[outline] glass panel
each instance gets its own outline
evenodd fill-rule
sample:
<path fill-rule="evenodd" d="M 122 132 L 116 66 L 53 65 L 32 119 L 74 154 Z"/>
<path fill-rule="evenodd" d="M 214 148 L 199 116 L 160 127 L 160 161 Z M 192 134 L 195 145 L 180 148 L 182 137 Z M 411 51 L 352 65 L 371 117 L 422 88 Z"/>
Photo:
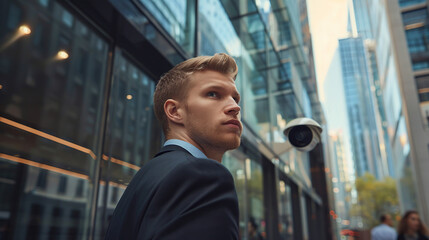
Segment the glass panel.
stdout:
<path fill-rule="evenodd" d="M 97 217 L 97 222 L 96 239 L 103 239 L 105 231 L 107 231 L 108 223 L 115 208 L 126 187 L 143 164 L 154 156 L 160 148 L 161 142 L 161 129 L 155 118 L 153 110 L 153 95 L 155 82 L 151 79 L 140 69 L 128 59 L 119 51 L 117 51 L 114 63 L 114 80 L 111 89 L 111 93 L 109 101 L 109 108 L 106 139 L 103 152 L 103 166 L 99 192 L 100 196 L 100 200 L 98 204 L 99 213 Z"/>
<path fill-rule="evenodd" d="M 255 104 L 254 113 L 252 113 L 256 116 L 257 124 L 256 129 L 257 133 L 261 136 L 263 140 L 267 142 L 271 142 L 270 127 L 270 117 L 268 109 L 269 111 L 269 105 L 268 98 L 264 98 L 256 99 L 254 103 Z"/>
<path fill-rule="evenodd" d="M 252 232 L 250 227 L 248 225 L 248 233 L 249 239 L 258 239 L 255 237 L 258 233 L 265 237 L 265 223 L 264 208 L 263 181 L 263 177 L 262 166 L 258 163 L 248 158 L 245 161 L 246 172 L 247 184 L 247 192 L 248 206 L 247 204 L 248 220 L 249 222 L 253 221 L 256 226 L 256 231 L 259 233 Z"/>
<path fill-rule="evenodd" d="M 409 157 L 408 155 L 403 164 L 403 167 L 399 168 L 400 170 L 399 174 L 398 189 L 401 204 L 402 204 L 403 209 L 417 209 L 417 205 L 416 200 L 417 199 L 415 186 L 416 186 L 413 170 L 412 169 L 410 155 Z"/>
<path fill-rule="evenodd" d="M 185 51 L 189 53 L 189 55 L 193 55 L 195 34 L 195 12 L 196 0 L 137 0 L 145 6 L 148 10 L 156 19 L 158 23 L 162 25 L 162 26 Z"/>
<path fill-rule="evenodd" d="M 420 107 L 424 125 L 427 128 L 429 128 L 429 75 L 422 75 L 424 76 L 420 76 L 416 77 L 416 83 L 419 95 Z"/>
<path fill-rule="evenodd" d="M 399 3 L 400 7 L 405 7 L 417 4 L 424 3 L 427 1 L 425 0 L 399 0 Z"/>
<path fill-rule="evenodd" d="M 266 236 L 265 229 L 265 216 L 263 188 L 263 177 L 262 166 L 255 161 L 250 159 L 249 156 L 243 153 L 244 149 L 240 148 L 241 149 L 227 152 L 224 156 L 222 162 L 230 171 L 234 178 L 239 204 L 239 215 L 240 239 L 258 239 L 257 235 L 265 237 Z"/>
<path fill-rule="evenodd" d="M 241 42 L 227 14 L 219 1 L 201 0 L 199 3 L 199 20 L 198 20 L 200 40 L 199 45 L 200 46 L 199 55 L 212 55 L 219 52 L 225 52 L 235 57 L 240 56 L 241 46 Z"/>
<path fill-rule="evenodd" d="M 420 61 L 418 62 L 412 62 L 412 67 L 414 71 L 416 71 L 429 68 L 429 61 Z"/>
<path fill-rule="evenodd" d="M 424 22 L 427 17 L 427 10 L 425 6 L 423 9 L 411 10 L 413 11 L 404 12 L 402 13 L 402 17 L 404 25 L 407 25 L 419 22 Z"/>
<path fill-rule="evenodd" d="M 290 186 L 286 184 L 283 180 L 280 180 L 279 183 L 279 203 L 278 201 L 279 207 L 279 231 L 280 239 L 287 240 L 292 240 L 293 238 L 293 225 L 292 212 L 291 191 Z"/>
<path fill-rule="evenodd" d="M 239 226 L 240 236 L 245 237 L 246 227 L 246 185 L 244 162 L 245 156 L 240 150 L 236 150 L 234 151 L 230 151 L 225 154 L 222 160 L 222 164 L 230 171 L 234 179 L 238 199 L 239 207 Z"/>
<path fill-rule="evenodd" d="M 88 27 L 85 39 L 81 37 L 82 28 L 86 25 L 55 1 L 14 1 L 6 0 L 1 3 L 11 11 L 4 11 L 7 21 L 0 21 L 0 172 L 0 227 L 6 234 L 5 238 L 16 239 L 85 239 L 88 235 L 91 203 L 94 196 L 94 173 L 98 165 L 99 156 L 95 155 L 99 140 L 101 123 L 108 54 L 108 44 Z M 51 6 L 41 11 L 36 10 L 47 5 Z"/>
<path fill-rule="evenodd" d="M 178 64 L 184 60 L 183 56 L 177 51 L 165 37 L 165 36 L 158 31 L 154 25 L 147 18 L 136 6 L 133 1 L 136 0 L 108 0 L 135 28 L 139 32 L 159 51 L 163 53 L 166 58 L 174 65 Z"/>
<path fill-rule="evenodd" d="M 243 0 L 235 1 L 225 0 L 221 0 L 222 3 L 229 16 L 232 18 L 236 18 L 240 16 L 245 15 L 253 14 L 257 13 L 257 6 L 255 5 L 255 1 L 251 0 Z"/>
<path fill-rule="evenodd" d="M 256 11 L 254 16 L 249 18 L 254 19 L 253 23 L 249 23 L 248 18 L 241 20 L 239 19 L 232 22 L 233 24 L 240 25 L 240 22 L 245 25 L 250 24 L 253 30 L 260 33 L 261 41 L 254 42 L 246 29 L 242 27 L 244 38 L 249 38 L 249 42 L 241 41 L 236 32 L 238 26 L 233 26 L 229 17 L 227 13 L 236 15 L 239 4 L 243 12 L 246 6 L 250 9 L 256 10 L 253 1 L 232 2 L 203 0 L 199 2 L 200 17 L 199 22 L 201 32 L 200 55 L 210 55 L 216 52 L 220 52 L 225 51 L 233 56 L 236 60 L 239 67 L 239 73 L 236 81 L 237 87 L 241 94 L 242 98 L 241 102 L 243 119 L 257 132 L 265 139 L 269 141 L 269 116 L 266 112 L 268 105 L 267 95 L 268 91 L 268 76 L 267 71 L 259 71 L 258 67 L 265 68 L 267 63 L 265 50 L 266 44 L 264 30 Z M 250 51 L 242 44 L 245 43 L 252 49 L 260 46 L 260 51 Z M 227 5 L 232 7 L 223 9 L 222 5 Z M 259 99 L 254 99 L 256 95 Z M 252 37 L 258 37 L 257 34 Z"/>
<path fill-rule="evenodd" d="M 424 52 L 428 50 L 429 42 L 429 29 L 428 25 L 423 27 L 415 28 L 414 29 L 406 30 L 406 34 L 407 42 L 410 53 Z"/>
<path fill-rule="evenodd" d="M 394 136 L 396 127 L 399 120 L 399 116 L 401 115 L 401 97 L 398 82 L 395 76 L 395 67 L 393 63 L 393 58 L 391 58 L 389 62 L 389 66 L 386 78 L 387 79 L 383 90 L 383 97 L 386 111 L 387 127 L 388 134 L 392 142 Z"/>
<path fill-rule="evenodd" d="M 309 231 L 308 220 L 307 209 L 307 205 L 306 203 L 304 194 L 301 194 L 300 201 L 302 222 L 303 232 L 303 240 L 308 240 L 309 238 Z"/>

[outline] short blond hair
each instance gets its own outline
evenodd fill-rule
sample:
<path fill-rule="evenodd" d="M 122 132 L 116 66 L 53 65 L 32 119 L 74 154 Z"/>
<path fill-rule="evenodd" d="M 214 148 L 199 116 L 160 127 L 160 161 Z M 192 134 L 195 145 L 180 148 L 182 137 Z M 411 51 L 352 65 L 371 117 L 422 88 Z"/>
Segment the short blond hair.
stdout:
<path fill-rule="evenodd" d="M 167 117 L 164 111 L 164 104 L 169 99 L 174 99 L 180 101 L 184 100 L 187 96 L 189 79 L 192 74 L 208 70 L 215 71 L 229 76 L 235 80 L 238 72 L 238 67 L 234 59 L 230 56 L 224 53 L 219 53 L 212 56 L 201 56 L 189 59 L 175 66 L 161 77 L 156 87 L 154 95 L 154 109 L 156 117 L 161 123 L 165 136 L 169 130 Z"/>

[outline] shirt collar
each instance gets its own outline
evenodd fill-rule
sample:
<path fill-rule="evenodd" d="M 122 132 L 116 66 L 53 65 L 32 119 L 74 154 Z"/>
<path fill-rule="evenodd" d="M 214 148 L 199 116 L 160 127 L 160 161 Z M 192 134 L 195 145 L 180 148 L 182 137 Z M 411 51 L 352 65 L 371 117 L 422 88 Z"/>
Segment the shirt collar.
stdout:
<path fill-rule="evenodd" d="M 175 145 L 179 146 L 183 148 L 193 155 L 194 157 L 199 158 L 203 158 L 208 159 L 208 158 L 203 152 L 193 145 L 189 143 L 182 140 L 176 139 L 168 139 L 164 144 L 164 146 L 171 145 Z"/>

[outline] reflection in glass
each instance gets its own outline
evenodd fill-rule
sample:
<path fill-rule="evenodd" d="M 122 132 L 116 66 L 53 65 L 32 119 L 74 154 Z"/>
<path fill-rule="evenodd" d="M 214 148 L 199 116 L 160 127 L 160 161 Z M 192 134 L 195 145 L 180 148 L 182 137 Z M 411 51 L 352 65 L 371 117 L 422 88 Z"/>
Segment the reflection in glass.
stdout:
<path fill-rule="evenodd" d="M 428 14 L 427 9 L 426 7 L 418 9 L 417 9 L 405 12 L 402 13 L 402 17 L 404 25 L 407 25 L 420 22 L 424 22 L 427 17 Z"/>
<path fill-rule="evenodd" d="M 79 36 L 81 28 L 84 24 L 70 12 L 54 1 L 13 1 L 7 0 L 2 2 L 2 6 L 7 6 L 5 21 L 0 21 L 0 46 L 3 46 L 0 53 L 0 197 L 0 236 L 10 239 L 43 239 L 83 239 L 87 237 L 90 218 L 90 204 L 93 198 L 93 174 L 97 164 L 96 152 L 100 125 L 107 64 L 108 44 L 96 34 L 88 30 L 86 39 Z M 27 34 L 11 41 L 20 32 Z M 85 59 L 84 65 L 80 62 Z M 41 7 L 47 8 L 39 11 Z"/>
<path fill-rule="evenodd" d="M 416 76 L 416 78 L 415 78 L 419 96 L 420 106 L 424 127 L 429 128 L 429 75 L 423 75 L 421 76 Z"/>
<path fill-rule="evenodd" d="M 302 223 L 303 231 L 303 240 L 308 240 L 309 238 L 309 231 L 308 220 L 307 207 L 304 194 L 302 194 L 300 198 L 301 214 Z"/>
<path fill-rule="evenodd" d="M 426 2 L 426 0 L 399 0 L 399 3 L 400 7 L 403 7 L 401 8 L 417 4 Z"/>
<path fill-rule="evenodd" d="M 160 148 L 161 140 L 161 130 L 155 119 L 152 105 L 153 101 L 153 95 L 155 84 L 148 76 L 121 52 L 117 50 L 114 62 L 114 73 L 109 102 L 109 108 L 106 139 L 103 152 L 103 167 L 102 171 L 99 191 L 100 197 L 98 204 L 99 213 L 97 217 L 96 239 L 102 239 L 104 233 L 107 229 L 108 223 L 115 208 L 130 181 L 144 163 L 153 157 Z"/>
<path fill-rule="evenodd" d="M 424 26 L 422 27 L 415 28 L 411 29 L 405 31 L 406 35 L 408 48 L 410 53 L 412 54 L 413 53 L 424 52 L 428 51 L 428 47 L 429 41 L 428 39 L 429 35 L 429 28 L 428 26 Z"/>
<path fill-rule="evenodd" d="M 137 0 L 141 2 L 156 19 L 162 26 L 185 51 L 191 55 L 193 55 L 195 34 L 195 12 L 196 0 Z"/>
<path fill-rule="evenodd" d="M 248 201 L 247 206 L 248 218 L 251 219 L 253 218 L 258 228 L 257 230 L 263 235 L 265 235 L 265 227 L 264 206 L 263 183 L 263 175 L 262 166 L 258 163 L 248 158 L 245 161 L 246 174 L 247 184 L 247 195 Z"/>
<path fill-rule="evenodd" d="M 417 199 L 416 190 L 415 185 L 416 187 L 414 175 L 411 165 L 411 157 L 409 156 L 408 155 L 404 162 L 404 166 L 403 167 L 399 173 L 399 182 L 398 180 L 399 187 L 400 191 L 401 189 L 401 194 L 399 195 L 401 204 L 402 204 L 403 209 L 417 209 L 417 205 L 416 200 Z"/>
<path fill-rule="evenodd" d="M 279 187 L 278 191 L 279 195 L 279 202 L 278 200 L 279 208 L 279 232 L 280 238 L 285 240 L 289 240 L 293 239 L 293 225 L 292 212 L 291 191 L 290 186 L 286 184 L 283 180 L 279 180 Z"/>
<path fill-rule="evenodd" d="M 243 149 L 226 152 L 222 161 L 222 164 L 229 169 L 234 178 L 239 204 L 239 226 L 241 239 L 249 239 L 250 229 L 248 222 L 253 221 L 257 226 L 257 230 L 262 236 L 266 236 L 265 229 L 265 213 L 264 206 L 263 183 L 263 177 L 262 166 L 255 161 L 250 159 L 249 156 L 243 153 Z"/>
<path fill-rule="evenodd" d="M 199 18 L 198 23 L 200 37 L 199 44 L 200 48 L 199 55 L 212 55 L 219 52 L 225 52 L 235 57 L 240 56 L 241 46 L 240 40 L 234 29 L 229 18 L 219 0 L 211 1 L 213 0 L 200 0 L 198 3 Z"/>
<path fill-rule="evenodd" d="M 230 171 L 234 179 L 238 199 L 239 207 L 239 226 L 240 236 L 245 236 L 246 226 L 246 184 L 244 164 L 244 154 L 240 151 L 236 150 L 234 151 L 230 151 L 225 154 L 222 160 L 222 164 Z"/>

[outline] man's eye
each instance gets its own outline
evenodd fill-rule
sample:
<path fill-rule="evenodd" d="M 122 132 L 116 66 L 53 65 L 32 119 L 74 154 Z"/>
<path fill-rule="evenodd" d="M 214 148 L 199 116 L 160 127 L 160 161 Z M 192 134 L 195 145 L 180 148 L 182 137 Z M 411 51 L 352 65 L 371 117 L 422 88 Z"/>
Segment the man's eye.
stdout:
<path fill-rule="evenodd" d="M 206 94 L 208 95 L 206 96 L 211 97 L 216 97 L 219 95 L 215 92 L 210 92 Z"/>

